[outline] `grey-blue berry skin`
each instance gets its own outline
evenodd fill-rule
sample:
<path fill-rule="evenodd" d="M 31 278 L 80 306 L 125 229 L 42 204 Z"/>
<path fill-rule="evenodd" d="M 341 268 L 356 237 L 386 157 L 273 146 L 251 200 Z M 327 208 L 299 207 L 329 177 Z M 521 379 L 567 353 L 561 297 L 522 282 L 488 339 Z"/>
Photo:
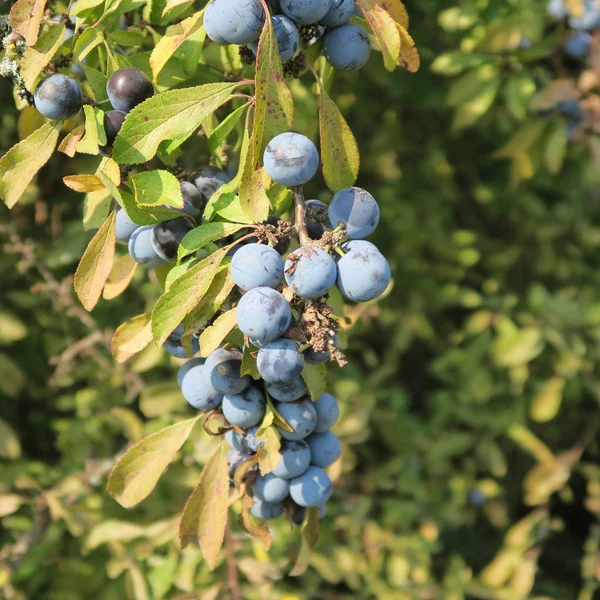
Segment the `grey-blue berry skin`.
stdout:
<path fill-rule="evenodd" d="M 330 431 L 319 433 L 314 433 L 307 438 L 306 441 L 310 449 L 311 457 L 311 464 L 318 467 L 325 468 L 333 464 L 341 456 L 341 444 L 339 438 Z"/>
<path fill-rule="evenodd" d="M 290 326 L 292 318 L 291 309 L 286 299 L 277 291 L 267 287 L 259 287 L 251 290 L 242 296 L 236 310 L 236 317 L 238 326 L 243 333 L 262 342 L 267 342 L 279 338 Z"/>
<path fill-rule="evenodd" d="M 308 444 L 304 441 L 288 441 L 282 440 L 280 452 L 281 457 L 276 467 L 272 472 L 275 476 L 285 479 L 291 479 L 304 473 L 311 463 L 311 453 Z"/>
<path fill-rule="evenodd" d="M 135 223 L 127 214 L 123 209 L 119 209 L 116 215 L 116 237 L 119 242 L 127 243 L 134 231 L 140 227 L 140 225 Z"/>
<path fill-rule="evenodd" d="M 180 217 L 159 223 L 153 226 L 152 237 L 152 244 L 157 255 L 167 262 L 175 261 L 177 257 L 180 244 L 183 239 L 194 227 L 192 221 L 187 217 Z"/>
<path fill-rule="evenodd" d="M 293 132 L 287 132 L 278 135 L 271 140 L 264 151 L 263 162 L 267 173 L 272 180 L 288 187 L 301 186 L 313 178 L 319 168 L 319 153 L 313 142 L 304 135 Z"/>
<path fill-rule="evenodd" d="M 206 201 L 223 185 L 231 181 L 231 179 L 225 171 L 217 167 L 208 166 L 201 169 L 194 179 L 194 184 L 198 190 L 204 197 Z"/>
<path fill-rule="evenodd" d="M 333 488 L 330 478 L 323 469 L 315 466 L 310 466 L 303 474 L 298 477 L 291 480 L 290 485 L 290 495 L 294 501 L 299 505 L 307 508 L 320 506 L 326 502 L 332 494 Z"/>
<path fill-rule="evenodd" d="M 250 509 L 251 514 L 257 518 L 266 520 L 270 520 L 278 518 L 283 512 L 283 502 L 275 503 L 269 503 L 265 502 L 255 501 L 254 505 Z"/>
<path fill-rule="evenodd" d="M 361 69 L 367 62 L 371 53 L 371 49 L 368 36 L 360 26 L 350 23 L 332 29 L 325 35 L 324 40 L 323 52 L 330 65 L 336 69 L 343 71 L 355 71 Z"/>
<path fill-rule="evenodd" d="M 187 372 L 182 376 L 181 389 L 184 397 L 190 405 L 199 410 L 210 410 L 219 407 L 223 400 L 223 395 L 218 392 L 211 386 L 206 377 L 204 371 L 204 365 L 196 364 L 187 370 Z"/>
<path fill-rule="evenodd" d="M 570 17 L 569 24 L 573 29 L 591 31 L 600 27 L 600 8 L 596 0 L 584 0 L 584 10 L 582 15 L 575 17 Z"/>
<path fill-rule="evenodd" d="M 232 449 L 227 452 L 226 457 L 229 467 L 229 474 L 231 478 L 234 475 L 235 471 L 240 464 L 252 456 L 246 453 L 241 452 L 236 449 Z"/>
<path fill-rule="evenodd" d="M 305 507 L 300 506 L 293 502 L 291 508 L 291 521 L 299 527 L 302 525 L 305 519 L 307 510 Z M 326 508 L 326 504 L 319 505 L 319 519 L 322 520 L 326 515 L 327 510 Z"/>
<path fill-rule="evenodd" d="M 218 391 L 224 394 L 239 394 L 247 388 L 250 384 L 250 377 L 246 375 L 241 377 L 241 368 L 243 355 L 239 350 L 231 349 L 219 348 L 208 356 L 205 365 L 206 374 L 214 388 Z"/>
<path fill-rule="evenodd" d="M 564 46 L 565 54 L 576 59 L 584 58 L 587 54 L 591 43 L 592 38 L 591 34 L 585 31 L 577 31 L 566 39 Z"/>
<path fill-rule="evenodd" d="M 315 246 L 304 246 L 291 253 L 285 263 L 285 278 L 288 285 L 298 297 L 308 299 L 316 299 L 326 294 L 334 286 L 337 275 L 336 264 L 332 257 L 322 249 Z"/>
<path fill-rule="evenodd" d="M 289 19 L 283 15 L 274 15 L 271 19 L 278 46 L 281 62 L 285 63 L 295 55 L 299 46 L 299 33 L 295 24 Z M 256 56 L 258 45 L 256 42 L 249 45 L 250 48 Z"/>
<path fill-rule="evenodd" d="M 143 226 L 137 228 L 130 237 L 128 243 L 128 247 L 129 253 L 136 262 L 147 268 L 157 268 L 167 263 L 156 253 L 152 241 L 154 226 Z"/>
<path fill-rule="evenodd" d="M 339 405 L 335 397 L 324 391 L 314 403 L 317 414 L 317 424 L 315 430 L 316 433 L 323 433 L 331 429 L 338 420 L 340 413 Z"/>
<path fill-rule="evenodd" d="M 260 424 L 247 429 L 245 437 L 245 444 L 249 447 L 251 452 L 257 452 L 259 448 L 263 446 L 264 442 L 258 438 L 256 434 L 260 428 Z"/>
<path fill-rule="evenodd" d="M 276 410 L 292 429 L 291 432 L 278 427 L 278 429 L 282 438 L 286 440 L 295 441 L 303 440 L 313 433 L 317 422 L 317 414 L 313 403 L 308 397 L 294 402 L 285 403 L 281 402 L 276 403 Z"/>
<path fill-rule="evenodd" d="M 207 5 L 204 16 L 204 24 L 208 37 L 219 44 L 224 40 L 232 44 L 248 44 L 258 39 L 265 22 L 265 14 L 260 0 L 213 0 Z"/>
<path fill-rule="evenodd" d="M 233 256 L 230 267 L 232 277 L 234 281 L 242 290 L 247 291 L 259 287 L 268 287 L 275 288 L 279 286 L 283 279 L 283 273 L 284 267 L 282 258 L 277 251 L 263 244 L 253 243 L 242 246 Z"/>
<path fill-rule="evenodd" d="M 300 377 L 304 366 L 304 358 L 302 354 L 298 352 L 298 345 L 292 340 L 281 338 L 269 343 L 259 350 L 257 357 L 257 366 L 259 373 L 264 381 L 269 383 L 280 384 L 290 383 Z"/>
<path fill-rule="evenodd" d="M 141 70 L 133 67 L 124 67 L 114 72 L 108 80 L 106 89 L 110 102 L 114 109 L 127 113 L 131 111 L 134 107 L 151 97 L 154 93 L 154 89 L 151 82 Z"/>
<path fill-rule="evenodd" d="M 183 359 L 189 356 L 182 343 L 182 339 L 184 332 L 184 327 L 180 324 L 167 339 L 163 345 L 163 348 L 171 355 L 177 358 Z M 198 353 L 200 350 L 199 340 L 197 336 L 193 335 L 191 339 L 192 352 L 192 356 Z"/>
<path fill-rule="evenodd" d="M 331 4 L 331 0 L 280 0 L 281 11 L 288 17 L 297 24 L 302 25 L 309 25 L 317 22 L 323 19 L 329 10 Z"/>
<path fill-rule="evenodd" d="M 332 28 L 341 26 L 349 22 L 355 7 L 355 0 L 331 0 L 331 5 L 329 10 L 325 16 L 320 20 L 321 24 Z"/>
<path fill-rule="evenodd" d="M 231 424 L 243 428 L 248 428 L 259 424 L 262 420 L 264 416 L 266 404 L 265 398 L 261 391 L 254 387 L 248 387 L 240 394 L 228 394 L 223 397 L 222 409 L 225 417 Z"/>
<path fill-rule="evenodd" d="M 289 495 L 289 481 L 276 476 L 272 472 L 265 475 L 259 475 L 252 486 L 252 490 L 253 496 L 262 502 L 274 503 L 283 501 Z"/>
<path fill-rule="evenodd" d="M 198 357 L 199 358 L 194 358 L 187 361 L 179 368 L 177 375 L 177 382 L 180 388 L 182 387 L 183 380 L 187 372 L 194 367 L 201 366 L 205 363 L 205 359 Z"/>
<path fill-rule="evenodd" d="M 233 429 L 231 429 L 226 432 L 225 437 L 226 440 L 231 447 L 241 453 L 248 454 L 254 452 L 249 446 L 246 441 L 246 436 L 237 432 Z"/>
<path fill-rule="evenodd" d="M 308 389 L 304 381 L 300 378 L 299 378 L 289 383 L 283 384 L 276 384 L 266 383 L 265 388 L 270 397 L 280 402 L 293 402 L 309 394 Z"/>
<path fill-rule="evenodd" d="M 36 109 L 46 118 L 54 120 L 65 120 L 75 115 L 83 107 L 83 95 L 79 84 L 72 78 L 62 74 L 53 74 L 41 81 L 34 94 L 34 101 Z"/>
<path fill-rule="evenodd" d="M 185 181 L 180 181 L 180 186 L 184 203 L 184 207 L 180 210 L 184 213 L 196 218 L 201 215 L 205 204 L 204 197 L 193 183 Z"/>
<path fill-rule="evenodd" d="M 348 238 L 352 240 L 365 238 L 375 231 L 379 222 L 380 216 L 379 206 L 371 194 L 362 188 L 350 187 L 341 190 L 335 194 L 329 206 L 328 214 L 333 227 L 337 227 L 341 223 L 346 229 Z"/>
<path fill-rule="evenodd" d="M 387 289 L 391 279 L 391 273 L 389 263 L 381 253 L 374 251 L 353 250 L 340 259 L 337 265 L 338 271 L 337 286 L 344 297 L 355 302 L 366 302 L 376 299 Z"/>

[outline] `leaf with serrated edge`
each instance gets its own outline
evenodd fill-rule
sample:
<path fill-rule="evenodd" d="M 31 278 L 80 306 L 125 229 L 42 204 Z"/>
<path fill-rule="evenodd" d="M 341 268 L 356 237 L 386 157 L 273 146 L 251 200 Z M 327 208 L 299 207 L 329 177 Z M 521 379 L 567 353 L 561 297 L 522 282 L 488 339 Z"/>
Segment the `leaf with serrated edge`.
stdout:
<path fill-rule="evenodd" d="M 61 45 L 65 30 L 65 26 L 62 22 L 56 25 L 48 27 L 43 33 L 35 46 L 28 47 L 25 52 L 21 61 L 21 75 L 28 90 L 33 91 L 33 87 L 39 76 L 57 52 Z"/>
<path fill-rule="evenodd" d="M 122 256 L 113 264 L 103 291 L 103 298 L 107 300 L 113 299 L 121 294 L 126 290 L 135 274 L 138 264 L 128 253 Z"/>
<path fill-rule="evenodd" d="M 122 506 L 126 508 L 131 508 L 146 498 L 155 487 L 160 477 L 188 437 L 201 415 L 163 429 L 145 438 L 126 451 L 117 462 L 110 473 L 107 486 L 108 493 Z"/>
<path fill-rule="evenodd" d="M 229 476 L 226 456 L 227 448 L 225 442 L 221 441 L 216 451 L 207 462 L 202 472 L 197 486 L 190 496 L 184 508 L 180 524 L 179 537 L 182 550 L 192 542 L 196 542 L 200 545 L 203 555 L 212 571 L 216 566 L 224 537 L 228 514 Z"/>
<path fill-rule="evenodd" d="M 261 540 L 264 544 L 265 550 L 269 550 L 271 546 L 271 536 L 269 528 L 264 524 L 256 525 L 253 521 L 249 511 L 254 503 L 250 495 L 249 489 L 247 490 L 242 500 L 242 511 L 238 518 L 238 524 L 250 535 Z"/>
<path fill-rule="evenodd" d="M 226 246 L 220 249 L 193 267 L 174 282 L 169 288 L 159 299 L 154 308 L 152 316 L 152 328 L 155 341 L 158 345 L 162 345 L 179 324 L 183 318 L 191 312 L 208 290 L 216 274 L 218 269 L 230 246 Z"/>
<path fill-rule="evenodd" d="M 306 364 L 302 376 L 309 390 L 312 399 L 315 400 L 326 390 L 326 379 L 327 373 L 325 365 L 321 364 Z"/>
<path fill-rule="evenodd" d="M 252 166 L 255 170 L 262 165 L 263 153 L 267 145 L 275 135 L 288 131 L 292 128 L 294 119 L 294 105 L 292 95 L 284 79 L 278 46 L 271 20 L 267 19 L 259 40 L 256 63 L 256 94 L 252 146 Z"/>
<path fill-rule="evenodd" d="M 358 176 L 360 161 L 358 145 L 350 128 L 336 105 L 327 94 L 320 80 L 318 82 L 320 87 L 319 104 L 319 123 L 322 153 L 323 175 L 328 186 L 334 193 L 354 184 Z"/>
<path fill-rule="evenodd" d="M 420 67 L 420 58 L 413 39 L 402 25 L 398 24 L 398 28 L 401 39 L 401 48 L 398 65 L 406 69 L 410 72 L 413 73 L 418 71 Z"/>
<path fill-rule="evenodd" d="M 233 234 L 243 228 L 243 224 L 216 222 L 202 224 L 186 234 L 182 240 L 178 249 L 178 261 L 195 252 L 210 243 Z"/>
<path fill-rule="evenodd" d="M 152 52 L 149 61 L 155 83 L 159 74 L 169 60 L 183 43 L 202 26 L 202 16 L 204 11 L 201 10 L 180 22 L 167 28 L 165 35 L 159 40 Z"/>
<path fill-rule="evenodd" d="M 409 16 L 405 6 L 401 0 L 377 0 L 378 4 L 385 10 L 386 10 L 395 21 L 404 28 L 408 28 L 409 22 Z"/>
<path fill-rule="evenodd" d="M 45 124 L 25 139 L 14 146 L 0 159 L 0 197 L 9 208 L 13 207 L 21 197 L 34 177 L 50 158 L 57 144 L 62 121 L 53 121 Z"/>
<path fill-rule="evenodd" d="M 85 130 L 84 125 L 80 125 L 75 128 L 62 140 L 57 149 L 58 151 L 63 153 L 72 158 L 74 157 L 77 151 L 77 147 L 83 137 Z"/>
<path fill-rule="evenodd" d="M 91 240 L 84 253 L 77 268 L 74 278 L 74 287 L 77 295 L 85 309 L 90 311 L 94 308 L 101 296 L 104 285 L 112 268 L 116 242 L 115 232 L 116 228 L 116 215 L 114 211 L 107 219 Z"/>
<path fill-rule="evenodd" d="M 27 45 L 34 46 L 38 39 L 39 31 L 46 6 L 48 0 L 17 0 L 11 9 L 9 16 L 9 21 L 12 29 L 24 37 Z"/>
<path fill-rule="evenodd" d="M 128 182 L 134 193 L 135 200 L 137 205 L 144 208 L 166 205 L 173 208 L 182 209 L 184 206 L 184 202 L 179 181 L 174 175 L 167 171 L 163 170 L 156 170 L 142 172 L 132 176 Z"/>
<path fill-rule="evenodd" d="M 114 143 L 113 150 L 113 159 L 122 164 L 136 164 L 148 161 L 155 155 L 159 145 L 165 140 L 175 140 L 189 136 L 200 126 L 203 121 L 228 100 L 238 83 L 212 83 L 192 88 L 169 90 L 147 100 L 134 108 L 128 115 Z"/>
<path fill-rule="evenodd" d="M 236 309 L 231 309 L 217 318 L 212 326 L 205 329 L 202 333 L 199 340 L 202 357 L 207 357 L 218 348 L 221 343 L 233 329 L 236 324 Z"/>
<path fill-rule="evenodd" d="M 152 342 L 151 317 L 151 313 L 145 313 L 130 319 L 118 327 L 113 335 L 111 343 L 111 351 L 113 356 L 118 363 L 122 363 L 145 348 Z"/>
<path fill-rule="evenodd" d="M 396 67 L 400 56 L 401 40 L 397 25 L 389 13 L 378 4 L 378 0 L 357 0 L 358 5 L 373 33 L 383 56 L 385 68 L 389 71 L 393 71 Z"/>

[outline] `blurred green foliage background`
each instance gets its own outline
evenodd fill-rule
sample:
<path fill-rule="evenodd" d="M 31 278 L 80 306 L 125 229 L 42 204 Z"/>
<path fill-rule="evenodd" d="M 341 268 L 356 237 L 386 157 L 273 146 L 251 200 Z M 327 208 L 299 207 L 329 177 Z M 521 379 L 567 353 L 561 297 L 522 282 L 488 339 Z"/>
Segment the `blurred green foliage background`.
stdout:
<path fill-rule="evenodd" d="M 332 469 L 337 487 L 306 575 L 289 578 L 301 534 L 285 521 L 276 525 L 272 552 L 236 529 L 228 553 L 237 564 L 244 599 L 508 600 L 592 600 L 600 595 L 600 448 L 598 441 L 600 330 L 600 175 L 593 127 L 567 145 L 565 120 L 557 111 L 538 116 L 529 109 L 533 97 L 558 77 L 577 79 L 583 65 L 560 62 L 564 25 L 550 25 L 541 0 L 423 0 L 406 2 L 423 65 L 417 74 L 385 72 L 377 54 L 359 74 L 336 75 L 331 91 L 359 141 L 362 157 L 359 185 L 372 191 L 382 207 L 382 220 L 374 240 L 391 261 L 396 285 L 382 303 L 353 308 L 346 369 L 331 366 L 330 387 L 342 404 L 342 417 L 336 429 L 344 444 L 343 461 Z M 63 186 L 61 176 L 86 171 L 88 159 L 55 155 L 27 196 L 12 212 L 0 206 L 0 397 L 0 597 L 10 599 L 76 600 L 230 598 L 226 560 L 211 574 L 197 549 L 177 550 L 177 516 L 215 443 L 198 428 L 150 497 L 137 509 L 125 512 L 104 491 L 108 471 L 125 446 L 191 413 L 174 382 L 178 361 L 151 347 L 124 365 L 117 365 L 110 355 L 110 335 L 121 322 L 153 306 L 160 288 L 141 272 L 123 297 L 101 303 L 90 316 L 79 306 L 72 289 L 72 273 L 92 233 L 81 228 L 82 197 Z M 17 116 L 9 83 L 0 81 L 0 150 L 18 141 Z M 298 129 L 316 135 L 316 99 L 300 84 L 295 85 Z M 316 185 L 308 193 L 328 201 L 329 195 Z"/>

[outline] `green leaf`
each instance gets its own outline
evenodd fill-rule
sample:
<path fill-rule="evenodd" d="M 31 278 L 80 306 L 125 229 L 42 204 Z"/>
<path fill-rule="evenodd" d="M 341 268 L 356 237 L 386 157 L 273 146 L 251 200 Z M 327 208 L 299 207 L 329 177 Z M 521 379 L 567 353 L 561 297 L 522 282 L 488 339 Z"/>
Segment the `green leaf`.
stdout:
<path fill-rule="evenodd" d="M 431 65 L 431 70 L 435 73 L 446 76 L 456 76 L 463 72 L 464 70 L 479 66 L 484 62 L 489 61 L 489 56 L 485 54 L 475 54 L 458 51 L 451 51 L 438 55 Z"/>
<path fill-rule="evenodd" d="M 118 327 L 113 336 L 111 343 L 111 349 L 114 359 L 119 363 L 123 363 L 131 357 L 142 350 L 152 342 L 151 313 L 145 313 L 130 319 Z"/>
<path fill-rule="evenodd" d="M 74 287 L 78 297 L 86 310 L 90 311 L 94 308 L 101 296 L 104 285 L 111 270 L 115 251 L 116 239 L 115 235 L 116 225 L 116 213 L 113 212 L 94 236 L 85 250 L 74 276 Z"/>
<path fill-rule="evenodd" d="M 7 459 L 18 459 L 21 455 L 21 445 L 16 433 L 12 427 L 3 420 L 0 419 L 0 458 Z"/>
<path fill-rule="evenodd" d="M 295 564 L 292 570 L 289 574 L 292 577 L 296 577 L 305 573 L 309 565 L 311 551 L 317 544 L 319 537 L 319 511 L 318 507 L 308 508 L 306 520 L 302 527 L 302 538 L 300 550 Z"/>
<path fill-rule="evenodd" d="M 208 148 L 210 153 L 214 154 L 218 148 L 233 130 L 247 109 L 249 105 L 247 104 L 241 106 L 228 115 L 213 131 L 210 135 L 208 141 Z"/>
<path fill-rule="evenodd" d="M 103 103 L 108 102 L 108 96 L 106 90 L 106 86 L 109 78 L 97 70 L 86 65 L 85 63 L 80 66 L 83 68 L 85 74 L 86 82 L 90 89 L 94 100 L 99 103 Z"/>
<path fill-rule="evenodd" d="M 306 364 L 303 371 L 302 376 L 309 390 L 312 399 L 315 400 L 326 390 L 327 376 L 326 366 L 323 364 Z"/>
<path fill-rule="evenodd" d="M 9 14 L 9 21 L 12 29 L 24 37 L 27 45 L 32 46 L 36 44 L 40 28 L 48 0 L 17 0 L 12 7 Z"/>
<path fill-rule="evenodd" d="M 202 357 L 207 357 L 220 346 L 221 342 L 226 338 L 236 325 L 236 309 L 231 309 L 217 318 L 212 326 L 205 329 L 202 333 L 199 340 L 200 344 Z"/>
<path fill-rule="evenodd" d="M 255 223 L 255 219 L 248 215 L 242 206 L 240 197 L 232 193 L 221 194 L 218 200 L 211 208 L 220 216 L 225 219 L 234 223 L 243 223 L 247 225 Z"/>
<path fill-rule="evenodd" d="M 70 16 L 73 17 L 77 16 L 84 19 L 97 7 L 104 3 L 104 0 L 79 0 L 71 6 Z"/>
<path fill-rule="evenodd" d="M 180 524 L 179 537 L 182 550 L 192 542 L 198 543 L 202 550 L 203 555 L 212 571 L 215 568 L 223 541 L 227 522 L 228 510 L 229 482 L 228 466 L 226 456 L 227 446 L 222 440 L 216 451 L 208 461 L 203 470 L 198 484 L 185 505 Z"/>
<path fill-rule="evenodd" d="M 13 207 L 21 197 L 36 174 L 46 163 L 52 155 L 57 143 L 60 129 L 62 125 L 62 121 L 53 121 L 45 124 L 25 139 L 14 146 L 0 159 L 0 197 L 9 208 Z"/>
<path fill-rule="evenodd" d="M 254 117 L 250 171 L 259 168 L 262 164 L 264 150 L 273 137 L 292 128 L 294 117 L 294 107 L 292 95 L 284 80 L 278 46 L 271 20 L 267 19 L 258 44 L 255 79 L 256 83 L 256 101 Z"/>
<path fill-rule="evenodd" d="M 261 380 L 260 374 L 257 367 L 257 362 L 255 354 L 257 353 L 257 349 L 255 349 L 249 344 L 244 347 L 242 363 L 241 368 L 241 375 L 249 375 L 255 380 Z"/>
<path fill-rule="evenodd" d="M 320 89 L 319 102 L 319 121 L 321 145 L 321 157 L 323 165 L 323 174 L 328 187 L 334 192 L 353 185 L 358 176 L 360 161 L 358 145 L 350 128 L 336 105 L 327 94 L 320 80 L 318 80 Z"/>
<path fill-rule="evenodd" d="M 80 153 L 95 155 L 99 154 L 99 146 L 104 146 L 107 142 L 104 126 L 104 113 L 101 109 L 88 105 L 84 105 L 85 123 L 85 135 L 77 145 L 77 152 Z"/>
<path fill-rule="evenodd" d="M 98 229 L 106 219 L 110 211 L 112 204 L 112 197 L 104 187 L 102 190 L 94 191 L 87 193 L 84 200 L 83 219 L 83 228 L 85 231 Z"/>
<path fill-rule="evenodd" d="M 152 72 L 154 81 L 157 80 L 158 75 L 168 61 L 182 44 L 202 26 L 202 22 L 203 10 L 197 12 L 181 22 L 167 28 L 165 35 L 159 40 L 151 54 L 149 62 Z"/>
<path fill-rule="evenodd" d="M 264 167 L 254 170 L 252 166 L 252 157 L 249 151 L 243 170 L 239 191 L 239 203 L 243 214 L 250 223 L 262 223 L 268 218 L 271 205 L 270 200 L 266 192 L 270 179 L 266 174 Z M 222 212 L 218 211 L 221 216 L 224 216 Z"/>
<path fill-rule="evenodd" d="M 561 405 L 563 397 L 563 389 L 566 381 L 560 377 L 552 377 L 544 384 L 534 398 L 530 407 L 530 415 L 533 420 L 539 422 L 547 422 L 553 419 L 557 415 Z"/>
<path fill-rule="evenodd" d="M 163 429 L 145 438 L 126 451 L 110 472 L 107 488 L 108 493 L 122 506 L 126 508 L 131 508 L 146 498 L 154 488 L 163 472 L 189 436 L 193 428 L 201 417 L 199 416 Z"/>
<path fill-rule="evenodd" d="M 5 311 L 0 311 L 0 345 L 9 345 L 26 337 L 28 332 L 26 325 L 17 317 L 15 315 Z"/>
<path fill-rule="evenodd" d="M 146 162 L 154 156 L 161 142 L 165 140 L 185 140 L 197 129 L 204 120 L 229 99 L 238 83 L 212 83 L 192 88 L 172 90 L 164 92 L 147 100 L 134 108 L 128 115 L 114 143 L 113 158 L 121 164 L 134 164 Z"/>
<path fill-rule="evenodd" d="M 61 22 L 53 26 L 50 26 L 45 30 L 36 44 L 27 48 L 20 63 L 21 67 L 21 75 L 28 90 L 33 91 L 34 85 L 39 76 L 55 55 L 59 49 L 65 32 L 65 24 Z"/>
<path fill-rule="evenodd" d="M 154 338 L 157 344 L 162 345 L 183 319 L 187 315 L 194 309 L 208 290 L 229 247 L 227 246 L 218 250 L 213 254 L 197 264 L 174 282 L 170 287 L 159 299 L 154 308 L 152 316 L 152 327 Z"/>
<path fill-rule="evenodd" d="M 212 242 L 233 234 L 242 229 L 245 225 L 235 223 L 213 222 L 203 224 L 186 234 L 180 244 L 178 251 L 178 261 L 195 252 Z"/>
<path fill-rule="evenodd" d="M 396 23 L 389 13 L 378 4 L 376 0 L 357 0 L 357 4 L 374 34 L 377 43 L 382 53 L 385 67 L 388 71 L 393 71 L 396 67 L 400 56 L 401 42 L 400 34 Z"/>
<path fill-rule="evenodd" d="M 6 396 L 12 398 L 16 398 L 22 390 L 26 382 L 25 375 L 17 363 L 8 356 L 6 354 L 0 353 L 0 391 Z"/>
<path fill-rule="evenodd" d="M 104 34 L 99 30 L 93 27 L 89 27 L 83 31 L 76 41 L 73 51 L 73 60 L 76 62 L 80 62 L 95 48 L 104 42 Z"/>
<path fill-rule="evenodd" d="M 167 171 L 163 170 L 156 170 L 152 171 L 144 171 L 130 177 L 129 182 L 130 186 L 134 193 L 136 205 L 141 208 L 152 208 L 165 205 L 170 208 L 181 209 L 184 207 L 184 202 L 179 181 L 174 175 Z"/>
<path fill-rule="evenodd" d="M 566 154 L 568 142 L 568 128 L 566 120 L 560 120 L 551 131 L 547 139 L 544 154 L 544 158 L 549 172 L 554 175 L 558 174 L 561 170 Z"/>
<path fill-rule="evenodd" d="M 502 331 L 493 344 L 492 350 L 496 364 L 503 367 L 511 367 L 528 363 L 539 355 L 543 350 L 545 345 L 541 331 L 535 327 L 530 327 L 511 333 Z"/>
<path fill-rule="evenodd" d="M 142 46 L 144 39 L 144 33 L 139 31 L 119 30 L 108 33 L 108 40 L 117 46 L 134 47 Z"/>

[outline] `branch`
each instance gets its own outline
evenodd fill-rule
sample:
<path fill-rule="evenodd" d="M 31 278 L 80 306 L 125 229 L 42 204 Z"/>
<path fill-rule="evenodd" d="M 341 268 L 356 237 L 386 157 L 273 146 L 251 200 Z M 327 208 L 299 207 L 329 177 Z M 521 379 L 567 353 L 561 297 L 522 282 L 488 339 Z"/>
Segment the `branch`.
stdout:
<path fill-rule="evenodd" d="M 306 224 L 306 208 L 303 190 L 302 186 L 301 186 L 291 188 L 293 195 L 294 203 L 295 207 L 294 212 L 294 224 L 301 246 L 311 245 L 311 240 L 309 236 Z"/>

